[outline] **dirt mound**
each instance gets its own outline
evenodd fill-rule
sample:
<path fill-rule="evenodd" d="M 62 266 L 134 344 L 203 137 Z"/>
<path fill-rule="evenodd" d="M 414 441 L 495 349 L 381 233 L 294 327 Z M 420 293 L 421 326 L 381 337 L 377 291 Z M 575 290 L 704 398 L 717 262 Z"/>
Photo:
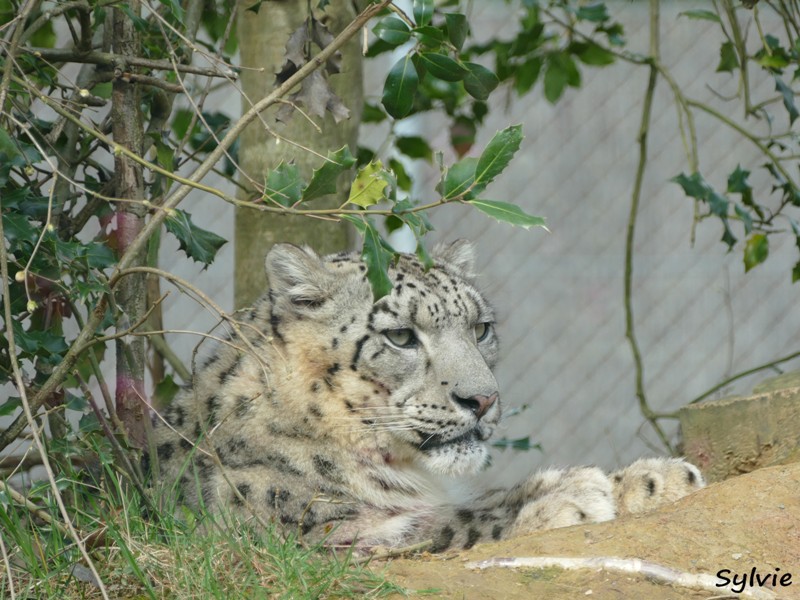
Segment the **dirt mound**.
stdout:
<path fill-rule="evenodd" d="M 702 599 L 734 597 L 800 599 L 800 463 L 764 469 L 715 484 L 657 512 L 605 523 L 554 530 L 498 543 L 480 544 L 468 551 L 437 556 L 426 554 L 406 559 L 395 559 L 386 566 L 389 578 L 411 590 L 436 590 L 425 597 L 482 599 L 535 598 L 559 599 L 590 598 Z M 535 568 L 474 568 L 469 565 L 486 559 L 526 557 L 619 558 L 646 561 L 637 574 L 594 567 L 569 570 L 557 567 Z M 704 590 L 664 581 L 681 574 L 695 584 L 704 573 L 707 586 Z M 649 567 L 663 567 L 667 577 L 661 577 Z M 728 578 L 729 589 L 714 587 Z M 629 560 L 623 564 L 635 567 L 638 563 Z"/>

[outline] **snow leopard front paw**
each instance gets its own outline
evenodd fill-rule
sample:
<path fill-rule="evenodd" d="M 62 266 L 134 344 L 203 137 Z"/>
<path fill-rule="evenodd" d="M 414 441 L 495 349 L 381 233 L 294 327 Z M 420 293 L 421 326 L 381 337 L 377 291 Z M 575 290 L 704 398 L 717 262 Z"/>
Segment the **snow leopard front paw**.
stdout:
<path fill-rule="evenodd" d="M 638 460 L 626 467 L 611 474 L 610 478 L 613 483 L 618 515 L 650 511 L 664 504 L 675 501 L 705 486 L 704 480 L 698 468 L 682 459 L 670 458 L 647 458 Z"/>
<path fill-rule="evenodd" d="M 591 467 L 581 467 L 564 470 L 551 469 L 534 475 L 523 485 L 529 499 L 521 508 L 512 527 L 511 536 L 524 534 L 536 531 L 609 520 L 614 518 L 615 512 L 612 484 L 608 477 L 599 469 Z"/>

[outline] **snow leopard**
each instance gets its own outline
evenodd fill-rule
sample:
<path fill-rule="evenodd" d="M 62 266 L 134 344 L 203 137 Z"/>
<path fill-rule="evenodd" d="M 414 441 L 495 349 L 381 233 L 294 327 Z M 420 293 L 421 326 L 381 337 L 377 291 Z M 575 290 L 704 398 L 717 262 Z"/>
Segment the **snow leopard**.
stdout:
<path fill-rule="evenodd" d="M 431 551 L 469 548 L 479 541 L 504 539 L 546 529 L 605 521 L 624 514 L 648 511 L 705 486 L 700 470 L 686 461 L 672 458 L 642 459 L 613 474 L 591 466 L 538 471 L 510 488 L 480 488 L 471 483 L 487 464 L 489 439 L 501 418 L 501 400 L 494 373 L 499 347 L 495 312 L 478 287 L 473 244 L 463 240 L 434 248 L 427 262 L 412 254 L 398 254 L 388 267 L 389 293 L 375 301 L 366 263 L 357 252 L 319 257 L 311 248 L 277 243 L 265 258 L 269 289 L 250 309 L 230 317 L 227 337 L 197 363 L 192 384 L 180 392 L 155 421 L 153 462 L 157 462 L 160 480 L 178 492 L 182 503 L 311 540 L 333 546 L 400 548 L 426 543 Z"/>

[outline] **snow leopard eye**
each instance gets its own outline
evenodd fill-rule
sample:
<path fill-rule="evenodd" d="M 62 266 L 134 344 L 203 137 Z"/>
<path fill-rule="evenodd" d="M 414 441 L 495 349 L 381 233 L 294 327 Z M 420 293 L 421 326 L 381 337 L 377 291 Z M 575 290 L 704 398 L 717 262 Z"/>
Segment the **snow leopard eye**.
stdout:
<path fill-rule="evenodd" d="M 414 348 L 417 344 L 417 339 L 412 330 L 407 328 L 401 328 L 403 329 L 388 330 L 384 331 L 383 334 L 391 344 L 399 348 Z"/>
<path fill-rule="evenodd" d="M 474 330 L 477 342 L 484 341 L 488 336 L 491 330 L 491 323 L 480 323 L 474 326 Z"/>

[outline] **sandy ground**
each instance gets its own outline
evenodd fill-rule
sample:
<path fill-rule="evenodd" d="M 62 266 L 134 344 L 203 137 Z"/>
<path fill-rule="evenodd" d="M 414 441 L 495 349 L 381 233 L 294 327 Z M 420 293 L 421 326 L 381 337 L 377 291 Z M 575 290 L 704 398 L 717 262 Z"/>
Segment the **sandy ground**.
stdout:
<path fill-rule="evenodd" d="M 712 485 L 659 511 L 606 523 L 554 530 L 498 543 L 480 544 L 468 551 L 435 556 L 429 554 L 372 564 L 375 569 L 385 568 L 390 579 L 415 592 L 413 597 L 501 600 L 512 598 L 543 599 L 666 599 L 757 598 L 800 599 L 800 463 L 764 469 Z M 651 577 L 603 569 L 587 568 L 573 571 L 550 567 L 544 569 L 491 567 L 481 570 L 470 568 L 469 563 L 494 558 L 511 557 L 613 557 L 639 559 L 693 575 L 706 574 L 711 576 L 709 589 L 701 590 L 659 582 Z M 746 585 L 742 594 L 713 587 L 722 581 L 716 574 L 723 569 L 749 577 L 754 566 L 759 575 L 791 576 L 790 585 L 772 585 L 772 576 L 764 587 Z"/>

